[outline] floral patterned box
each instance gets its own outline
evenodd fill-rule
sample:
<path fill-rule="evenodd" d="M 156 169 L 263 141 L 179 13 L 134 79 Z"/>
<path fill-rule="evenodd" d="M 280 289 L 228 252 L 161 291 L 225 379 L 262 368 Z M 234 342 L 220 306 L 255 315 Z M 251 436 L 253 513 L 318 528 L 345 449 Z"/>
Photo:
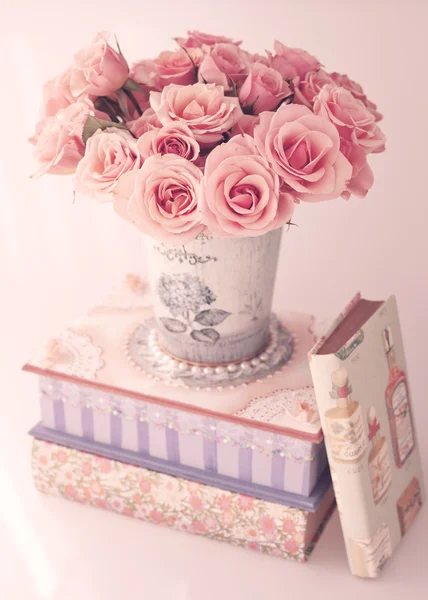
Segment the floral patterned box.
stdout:
<path fill-rule="evenodd" d="M 128 276 L 105 301 L 95 307 L 55 339 L 51 341 L 23 368 L 39 375 L 42 424 L 48 428 L 182 466 L 286 492 L 309 496 L 327 465 L 326 455 L 306 353 L 315 341 L 313 317 L 299 313 L 290 313 L 272 318 L 270 345 L 259 359 L 226 369 L 200 368 L 172 360 L 155 345 L 150 296 L 145 293 L 143 284 L 134 276 Z"/>
<path fill-rule="evenodd" d="M 153 523 L 172 527 L 178 530 L 197 534 L 272 555 L 305 562 L 312 550 L 334 507 L 334 496 L 331 484 L 316 511 L 311 512 L 257 499 L 250 496 L 231 492 L 90 454 L 53 443 L 35 439 L 33 443 L 32 458 L 33 473 L 36 486 L 41 492 L 66 498 L 85 504 L 107 509 Z"/>

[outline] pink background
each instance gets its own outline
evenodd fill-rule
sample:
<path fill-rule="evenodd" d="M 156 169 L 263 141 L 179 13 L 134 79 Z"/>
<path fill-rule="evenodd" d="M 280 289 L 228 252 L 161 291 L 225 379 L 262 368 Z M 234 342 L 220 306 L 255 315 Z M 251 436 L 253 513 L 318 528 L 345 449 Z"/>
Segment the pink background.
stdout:
<path fill-rule="evenodd" d="M 0 597 L 5 598 L 90 599 L 130 597 L 190 599 L 239 598 L 283 598 L 287 596 L 342 598 L 345 588 L 347 599 L 389 597 L 421 598 L 426 587 L 428 513 L 425 509 L 380 580 L 372 584 L 352 578 L 348 570 L 337 515 L 331 521 L 307 567 L 285 562 L 41 496 L 33 490 L 29 468 L 29 440 L 24 433 L 38 418 L 35 378 L 18 371 L 36 344 L 52 336 L 106 292 L 112 281 L 129 271 L 145 273 L 139 233 L 120 221 L 110 209 L 80 197 L 73 203 L 70 178 L 48 177 L 32 182 L 28 177 L 34 167 L 27 139 L 37 118 L 42 83 L 67 66 L 73 52 L 89 41 L 98 29 L 114 30 L 128 59 L 149 57 L 170 46 L 170 38 L 191 28 L 243 38 L 249 51 L 270 48 L 274 38 L 314 53 L 328 69 L 346 73 L 360 82 L 385 115 L 382 126 L 387 136 L 387 153 L 371 157 L 376 183 L 367 199 L 298 206 L 294 220 L 300 225 L 284 236 L 276 296 L 278 306 L 335 316 L 358 289 L 369 299 L 383 299 L 392 293 L 397 294 L 422 454 L 428 456 L 426 376 L 426 351 L 428 292 L 427 122 L 426 43 L 427 4 L 421 0 L 396 1 L 266 0 L 250 9 L 251 3 L 243 0 L 206 2 L 161 0 L 152 2 L 84 0 L 69 2 L 15 0 L 0 18 L 2 69 L 0 167 L 1 370 L 3 391 L 0 415 Z"/>

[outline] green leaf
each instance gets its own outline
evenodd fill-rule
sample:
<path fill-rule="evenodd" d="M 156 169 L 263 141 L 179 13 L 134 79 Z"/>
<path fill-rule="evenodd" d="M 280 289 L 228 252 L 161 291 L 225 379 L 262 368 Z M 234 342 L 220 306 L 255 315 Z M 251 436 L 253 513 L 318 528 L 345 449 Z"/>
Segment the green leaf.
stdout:
<path fill-rule="evenodd" d="M 168 318 L 160 318 L 160 320 L 164 326 L 169 332 L 176 333 L 181 333 L 185 332 L 187 328 L 186 324 L 185 324 L 180 321 L 176 319 Z"/>
<path fill-rule="evenodd" d="M 127 90 L 131 92 L 140 92 L 146 94 L 148 97 L 149 93 L 148 90 L 145 89 L 136 82 L 130 78 L 128 78 L 125 82 L 125 84 L 121 87 L 125 90 Z"/>
<path fill-rule="evenodd" d="M 217 342 L 221 335 L 215 330 L 210 328 L 200 330 L 193 330 L 191 333 L 191 337 L 195 340 L 202 343 L 209 345 L 213 345 Z"/>
<path fill-rule="evenodd" d="M 83 129 L 82 138 L 84 143 L 86 144 L 88 139 L 98 130 L 104 130 L 112 127 L 120 129 L 127 130 L 127 128 L 122 124 L 97 118 L 93 116 L 89 116 L 87 119 Z"/>
<path fill-rule="evenodd" d="M 219 324 L 223 322 L 230 314 L 229 312 L 223 310 L 215 309 L 207 309 L 209 310 L 204 310 L 200 312 L 196 315 L 194 320 L 202 325 L 209 326 L 214 326 Z"/>

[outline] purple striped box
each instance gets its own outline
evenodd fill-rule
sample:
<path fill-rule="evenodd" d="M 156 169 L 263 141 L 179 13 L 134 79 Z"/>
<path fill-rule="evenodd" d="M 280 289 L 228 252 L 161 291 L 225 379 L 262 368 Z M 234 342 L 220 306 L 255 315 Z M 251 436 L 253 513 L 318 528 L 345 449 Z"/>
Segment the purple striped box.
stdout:
<path fill-rule="evenodd" d="M 40 394 L 41 422 L 47 428 L 67 433 L 80 438 L 105 444 L 118 449 L 130 450 L 141 455 L 165 460 L 173 464 L 188 467 L 279 490 L 309 496 L 327 464 L 324 445 L 257 428 L 234 423 L 99 390 L 91 387 L 47 377 L 40 377 Z"/>

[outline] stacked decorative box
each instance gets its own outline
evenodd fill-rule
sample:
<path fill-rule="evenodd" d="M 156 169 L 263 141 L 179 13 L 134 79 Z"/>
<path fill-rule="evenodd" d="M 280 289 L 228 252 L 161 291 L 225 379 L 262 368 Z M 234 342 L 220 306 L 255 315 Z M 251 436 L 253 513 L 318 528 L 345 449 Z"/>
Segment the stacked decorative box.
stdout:
<path fill-rule="evenodd" d="M 312 317 L 296 312 L 272 318 L 269 345 L 260 360 L 239 364 L 230 369 L 200 368 L 175 361 L 162 352 L 156 342 L 149 299 L 134 278 L 128 278 L 105 302 L 94 308 L 56 340 L 51 340 L 38 357 L 27 364 L 25 369 L 39 375 L 41 421 L 34 429 L 33 462 L 36 485 L 42 491 L 63 496 L 154 522 L 205 535 L 272 554 L 304 561 L 331 511 L 334 499 L 308 362 L 307 355 L 315 340 Z"/>

